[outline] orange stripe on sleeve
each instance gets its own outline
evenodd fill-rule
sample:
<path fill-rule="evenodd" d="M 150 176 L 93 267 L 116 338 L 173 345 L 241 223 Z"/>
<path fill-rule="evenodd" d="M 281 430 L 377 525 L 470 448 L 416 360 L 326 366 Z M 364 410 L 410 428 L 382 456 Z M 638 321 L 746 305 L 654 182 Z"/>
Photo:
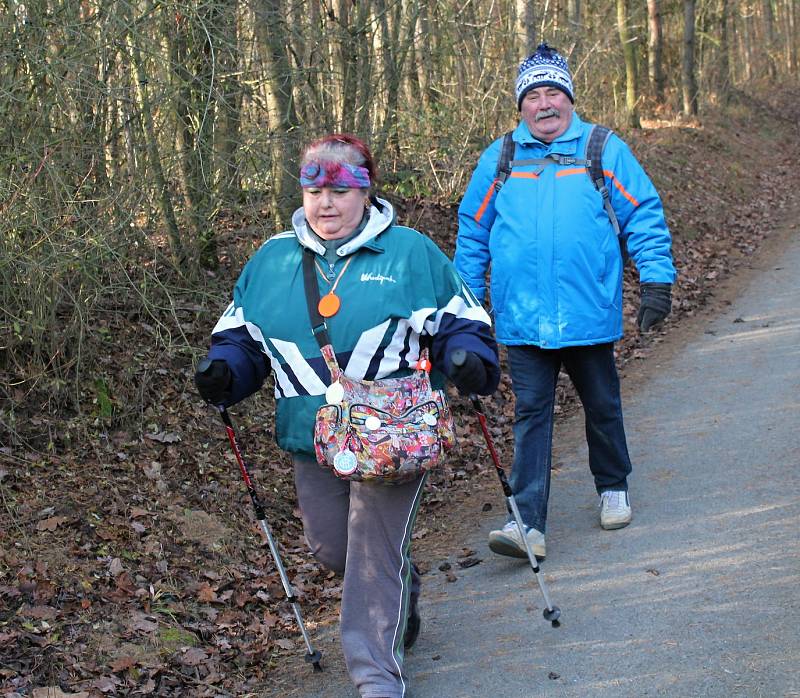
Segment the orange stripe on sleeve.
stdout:
<path fill-rule="evenodd" d="M 490 201 L 492 196 L 495 192 L 495 185 L 497 181 L 495 178 L 490 186 L 478 210 L 475 215 L 474 220 L 479 223 Z"/>
<path fill-rule="evenodd" d="M 523 178 L 538 179 L 539 175 L 535 173 L 531 172 L 511 172 L 509 177 L 518 178 Z"/>
<path fill-rule="evenodd" d="M 604 170 L 604 175 L 610 177 L 615 185 L 625 197 L 632 203 L 634 207 L 638 207 L 639 203 L 633 196 L 628 193 L 622 185 L 617 179 L 612 171 L 608 170 Z"/>

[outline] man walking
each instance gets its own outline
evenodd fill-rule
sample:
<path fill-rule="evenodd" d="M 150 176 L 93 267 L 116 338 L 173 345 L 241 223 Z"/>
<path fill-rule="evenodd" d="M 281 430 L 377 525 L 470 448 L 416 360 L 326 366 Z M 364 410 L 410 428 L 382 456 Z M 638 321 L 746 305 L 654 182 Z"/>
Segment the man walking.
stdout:
<path fill-rule="evenodd" d="M 665 318 L 671 309 L 671 287 L 675 278 L 670 237 L 659 196 L 649 178 L 624 142 L 612 133 L 602 146 L 602 177 L 593 183 L 586 149 L 593 127 L 575 114 L 572 78 L 565 58 L 545 43 L 520 64 L 515 93 L 521 119 L 503 156 L 503 137 L 494 142 L 482 153 L 459 209 L 459 230 L 454 263 L 469 287 L 481 301 L 486 297 L 486 275 L 491 262 L 491 301 L 498 342 L 507 345 L 509 369 L 516 401 L 514 431 L 515 453 L 510 481 L 533 552 L 543 560 L 550 477 L 555 388 L 562 366 L 569 375 L 584 408 L 589 464 L 600 500 L 600 523 L 605 530 L 625 527 L 632 519 L 627 477 L 632 471 L 623 424 L 619 382 L 614 359 L 614 342 L 623 335 L 622 296 L 623 246 L 633 259 L 639 272 L 641 300 L 637 323 L 643 333 Z M 510 520 L 502 529 L 490 532 L 489 547 L 498 554 L 527 557 L 517 524 Z"/>

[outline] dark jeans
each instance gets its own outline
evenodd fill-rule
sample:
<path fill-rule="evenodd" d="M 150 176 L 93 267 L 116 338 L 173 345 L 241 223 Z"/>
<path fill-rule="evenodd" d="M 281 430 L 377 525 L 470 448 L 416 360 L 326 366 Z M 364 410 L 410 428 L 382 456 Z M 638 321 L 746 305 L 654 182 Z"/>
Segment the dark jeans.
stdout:
<path fill-rule="evenodd" d="M 514 433 L 515 451 L 510 483 L 523 520 L 527 524 L 545 533 L 550 479 L 555 390 L 560 369 L 563 365 L 577 391 L 585 412 L 585 428 L 589 454 L 589 463 L 598 494 L 606 490 L 627 490 L 627 478 L 631 469 L 623 423 L 619 380 L 614 361 L 613 343 L 545 350 L 533 346 L 508 346 L 508 359 L 513 390 L 516 398 Z"/>

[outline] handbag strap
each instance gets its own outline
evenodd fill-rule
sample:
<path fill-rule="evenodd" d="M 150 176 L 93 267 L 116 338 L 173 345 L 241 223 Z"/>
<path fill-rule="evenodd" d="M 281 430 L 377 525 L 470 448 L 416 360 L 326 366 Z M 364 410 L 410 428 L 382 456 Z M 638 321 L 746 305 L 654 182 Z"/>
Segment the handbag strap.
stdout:
<path fill-rule="evenodd" d="M 311 323 L 312 333 L 318 343 L 325 362 L 331 372 L 332 380 L 336 380 L 342 371 L 337 362 L 325 321 L 319 311 L 320 294 L 316 276 L 314 252 L 308 248 L 304 248 L 302 261 L 304 285 L 309 318 Z M 421 349 L 418 361 L 415 370 L 430 371 L 429 351 L 427 345 Z"/>
<path fill-rule="evenodd" d="M 302 263 L 303 269 L 304 288 L 307 302 L 308 312 L 313 334 L 321 349 L 326 345 L 331 344 L 324 318 L 320 314 L 318 307 L 320 300 L 320 296 L 314 263 L 314 252 L 308 248 L 304 248 Z"/>
<path fill-rule="evenodd" d="M 335 355 L 325 321 L 319 311 L 320 294 L 316 276 L 314 252 L 305 247 L 302 260 L 304 287 L 309 317 L 311 323 L 312 333 L 319 345 L 321 353 L 330 372 L 332 382 L 336 381 L 342 372 Z"/>

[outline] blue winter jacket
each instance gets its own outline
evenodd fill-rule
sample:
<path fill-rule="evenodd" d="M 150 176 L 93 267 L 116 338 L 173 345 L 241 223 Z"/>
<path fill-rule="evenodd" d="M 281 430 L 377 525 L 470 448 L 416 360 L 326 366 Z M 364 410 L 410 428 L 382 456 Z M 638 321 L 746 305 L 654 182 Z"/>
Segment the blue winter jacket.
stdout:
<path fill-rule="evenodd" d="M 497 341 L 507 345 L 534 345 L 549 349 L 619 340 L 623 333 L 622 302 L 622 262 L 619 243 L 598 191 L 594 187 L 584 165 L 515 165 L 499 192 L 494 191 L 495 175 L 503 138 L 494 141 L 481 155 L 459 209 L 459 228 L 455 261 L 456 268 L 479 300 L 485 300 L 486 273 L 491 262 L 491 303 L 495 319 Z M 624 142 L 613 134 L 601 154 L 605 180 L 619 225 L 642 282 L 672 283 L 676 275 L 671 256 L 671 238 L 658 194 L 645 172 Z M 523 120 L 513 132 L 517 160 L 542 158 L 554 154 L 583 158 L 591 127 L 574 114 L 567 131 L 548 145 L 534 138 Z"/>

